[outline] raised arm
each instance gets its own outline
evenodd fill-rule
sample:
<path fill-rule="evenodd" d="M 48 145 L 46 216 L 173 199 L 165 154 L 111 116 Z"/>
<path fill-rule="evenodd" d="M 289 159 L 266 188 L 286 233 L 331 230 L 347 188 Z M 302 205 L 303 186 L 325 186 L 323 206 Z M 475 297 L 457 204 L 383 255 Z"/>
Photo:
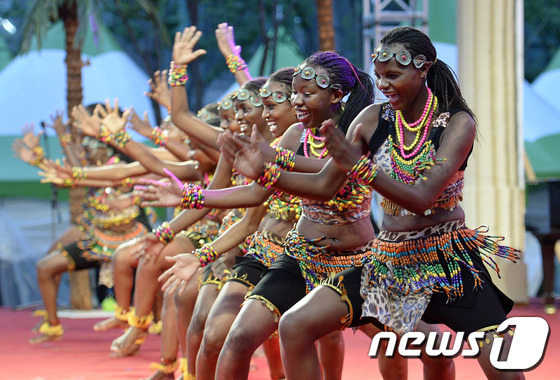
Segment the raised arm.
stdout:
<path fill-rule="evenodd" d="M 198 119 L 189 109 L 187 94 L 185 86 L 188 79 L 187 70 L 187 65 L 207 52 L 202 49 L 194 50 L 195 46 L 202 34 L 195 26 L 184 28 L 184 32 L 176 32 L 173 50 L 173 59 L 170 70 L 169 79 L 169 83 L 171 86 L 171 117 L 172 121 L 175 125 L 186 133 L 194 140 L 218 150 L 217 138 L 221 130 L 210 125 Z"/>
<path fill-rule="evenodd" d="M 228 68 L 235 78 L 240 87 L 246 82 L 252 79 L 248 69 L 248 66 L 241 57 L 241 46 L 236 45 L 234 35 L 234 28 L 226 23 L 220 23 L 215 32 L 218 46 L 226 61 Z"/>

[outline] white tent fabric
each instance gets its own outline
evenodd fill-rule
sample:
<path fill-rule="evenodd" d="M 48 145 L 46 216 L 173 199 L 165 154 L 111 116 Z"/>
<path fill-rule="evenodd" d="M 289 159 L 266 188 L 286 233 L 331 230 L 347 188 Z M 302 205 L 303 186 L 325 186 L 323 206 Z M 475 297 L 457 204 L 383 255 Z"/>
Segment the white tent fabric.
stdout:
<path fill-rule="evenodd" d="M 65 52 L 61 50 L 41 50 L 14 58 L 11 63 L 0 72 L 0 103 L 5 118 L 0 126 L 0 134 L 5 135 L 19 134 L 19 128 L 25 124 L 32 122 L 37 124 L 42 120 L 49 120 L 49 116 L 57 110 L 66 110 L 66 70 L 64 62 Z M 112 51 L 89 59 L 91 64 L 82 68 L 83 78 L 84 104 L 96 102 L 103 102 L 107 99 L 119 98 L 119 106 L 124 107 L 132 106 L 141 114 L 147 110 L 151 119 L 154 120 L 151 104 L 144 92 L 149 90 L 148 77 L 123 51 Z"/>
<path fill-rule="evenodd" d="M 560 112 L 560 97 L 558 97 L 557 93 L 560 86 L 560 67 L 555 69 L 551 69 L 540 74 L 532 83 L 532 87 L 537 95 L 538 94 L 546 104 L 550 105 Z M 547 122 L 557 126 L 557 130 L 560 130 L 560 124 L 559 119 L 552 119 Z"/>

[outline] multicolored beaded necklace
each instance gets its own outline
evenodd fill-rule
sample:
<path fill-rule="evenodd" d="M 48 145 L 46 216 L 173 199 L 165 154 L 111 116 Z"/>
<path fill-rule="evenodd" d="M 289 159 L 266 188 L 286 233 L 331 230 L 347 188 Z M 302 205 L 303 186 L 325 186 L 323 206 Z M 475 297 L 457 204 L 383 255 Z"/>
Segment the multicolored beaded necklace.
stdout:
<path fill-rule="evenodd" d="M 391 148 L 391 169 L 390 176 L 393 178 L 408 184 L 413 184 L 419 178 L 423 178 L 422 173 L 425 169 L 433 165 L 435 160 L 435 150 L 432 143 L 427 140 L 428 133 L 431 122 L 438 105 L 438 99 L 428 87 L 429 95 L 422 115 L 418 120 L 411 124 L 406 123 L 400 110 L 395 111 L 395 127 L 397 143 L 394 143 L 391 135 L 388 137 Z M 405 146 L 404 141 L 404 133 L 403 126 L 408 130 L 416 133 L 415 141 L 409 146 Z M 413 150 L 408 154 L 405 152 Z"/>
<path fill-rule="evenodd" d="M 328 154 L 328 150 L 326 146 L 324 141 L 325 137 L 320 137 L 315 135 L 317 132 L 317 128 L 310 129 L 306 129 L 304 136 L 304 143 L 303 147 L 304 151 L 304 154 L 308 159 L 309 155 L 308 146 L 314 156 L 320 159 L 325 158 Z M 317 150 L 322 148 L 322 151 L 318 153 Z"/>

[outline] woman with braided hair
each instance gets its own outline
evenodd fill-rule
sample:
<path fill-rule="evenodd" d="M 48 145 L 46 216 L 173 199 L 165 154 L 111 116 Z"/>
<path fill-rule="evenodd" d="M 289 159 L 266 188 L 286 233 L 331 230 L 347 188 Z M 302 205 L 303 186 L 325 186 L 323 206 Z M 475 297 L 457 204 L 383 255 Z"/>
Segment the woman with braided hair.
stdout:
<path fill-rule="evenodd" d="M 384 216 L 380 234 L 373 244 L 372 253 L 364 262 L 339 274 L 310 294 L 283 316 L 279 327 L 287 378 L 321 378 L 313 341 L 326 334 L 344 326 L 355 326 L 374 320 L 401 334 L 415 330 L 421 319 L 430 323 L 442 323 L 467 335 L 476 331 L 484 332 L 478 360 L 486 376 L 492 379 L 523 379 L 523 373 L 501 371 L 493 367 L 489 359 L 492 343 L 499 334 L 497 330 L 514 303 L 494 285 L 484 263 L 497 269 L 494 256 L 517 260 L 517 250 L 499 244 L 501 238 L 487 235 L 487 229 L 470 229 L 465 226 L 465 214 L 459 203 L 462 198 L 464 172 L 475 141 L 476 131 L 475 117 L 463 98 L 453 73 L 447 65 L 436 57 L 436 51 L 428 36 L 413 27 L 399 27 L 387 32 L 373 55 L 376 84 L 389 101 L 367 107 L 353 122 L 346 139 L 335 128 L 335 122 L 329 121 L 321 128 L 332 156 L 331 162 L 317 175 L 282 172 L 276 179 L 275 186 L 285 191 L 325 201 L 331 198 L 347 178 L 366 184 L 381 194 Z M 254 149 L 242 149 L 237 161 L 251 162 L 252 170 L 241 170 L 250 177 L 264 170 Z M 510 332 L 502 335 L 506 354 L 511 341 Z M 230 139 L 230 143 L 237 152 L 243 143 Z M 431 375 L 439 379 L 444 378 L 444 372 Z"/>

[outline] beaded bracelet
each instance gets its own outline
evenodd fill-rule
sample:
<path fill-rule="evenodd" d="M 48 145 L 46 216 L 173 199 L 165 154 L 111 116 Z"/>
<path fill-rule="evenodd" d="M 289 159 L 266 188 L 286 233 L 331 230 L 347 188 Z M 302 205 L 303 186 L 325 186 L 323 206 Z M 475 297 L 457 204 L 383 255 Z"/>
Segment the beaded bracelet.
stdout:
<path fill-rule="evenodd" d="M 200 185 L 189 183 L 185 183 L 183 190 L 183 196 L 180 203 L 180 207 L 183 209 L 202 209 L 204 204 L 204 194 Z"/>
<path fill-rule="evenodd" d="M 219 256 L 216 252 L 212 247 L 211 245 L 207 244 L 206 244 L 199 248 L 194 250 L 193 253 L 197 258 L 199 258 L 201 264 L 201 268 L 216 260 Z"/>
<path fill-rule="evenodd" d="M 121 130 L 112 136 L 113 141 L 115 146 L 119 147 L 117 148 L 122 148 L 131 140 L 131 136 L 124 130 Z"/>
<path fill-rule="evenodd" d="M 153 231 L 153 232 L 156 236 L 162 243 L 166 245 L 173 241 L 173 240 L 175 236 L 168 222 L 163 222 L 158 228 Z"/>
<path fill-rule="evenodd" d="M 244 70 L 248 68 L 248 66 L 244 60 L 239 56 L 234 54 L 232 54 L 227 57 L 226 58 L 226 63 L 231 73 L 234 73 L 238 71 Z"/>
<path fill-rule="evenodd" d="M 165 131 L 158 127 L 155 127 L 152 131 L 151 135 L 151 139 L 156 145 L 160 147 L 164 147 L 167 144 L 168 140 L 168 132 L 166 129 Z"/>
<path fill-rule="evenodd" d="M 188 80 L 187 68 L 187 64 L 176 64 L 172 60 L 170 64 L 170 69 L 168 75 L 168 84 L 173 87 L 176 86 L 184 86 Z"/>
<path fill-rule="evenodd" d="M 31 165 L 35 166 L 39 166 L 43 160 L 45 156 L 44 155 L 44 151 L 42 147 L 40 146 L 36 146 L 36 147 L 32 149 L 32 153 L 33 159 L 31 162 Z"/>
<path fill-rule="evenodd" d="M 361 179 L 364 183 L 369 185 L 375 178 L 377 174 L 377 166 L 364 154 L 360 159 L 354 166 L 348 174 L 350 176 L 355 179 Z"/>
<path fill-rule="evenodd" d="M 97 138 L 101 141 L 105 143 L 106 143 L 110 142 L 113 136 L 109 130 L 103 125 L 101 125 L 101 126 L 98 133 Z"/>
<path fill-rule="evenodd" d="M 142 202 L 142 198 L 138 195 L 133 195 L 133 204 L 136 205 L 140 206 Z"/>
<path fill-rule="evenodd" d="M 295 152 L 291 151 L 291 150 L 280 147 L 276 147 L 275 150 L 276 150 L 275 163 L 281 168 L 285 170 L 290 171 L 294 168 L 295 164 Z"/>
<path fill-rule="evenodd" d="M 84 168 L 80 167 L 73 167 L 72 170 L 72 179 L 77 180 L 77 181 L 85 179 L 87 177 L 87 173 L 85 172 Z"/>
<path fill-rule="evenodd" d="M 64 133 L 60 135 L 59 140 L 62 147 L 65 147 L 72 142 L 72 137 L 70 133 Z"/>
<path fill-rule="evenodd" d="M 63 186 L 70 188 L 71 188 L 75 187 L 75 183 L 74 179 L 70 178 L 64 179 Z"/>
<path fill-rule="evenodd" d="M 124 187 L 132 188 L 136 183 L 136 180 L 130 177 L 126 177 L 128 178 L 124 178 L 121 182 L 121 185 Z"/>
<path fill-rule="evenodd" d="M 264 170 L 260 177 L 256 181 L 256 183 L 261 186 L 266 190 L 269 190 L 278 180 L 281 174 L 279 166 L 275 163 L 266 162 Z"/>

